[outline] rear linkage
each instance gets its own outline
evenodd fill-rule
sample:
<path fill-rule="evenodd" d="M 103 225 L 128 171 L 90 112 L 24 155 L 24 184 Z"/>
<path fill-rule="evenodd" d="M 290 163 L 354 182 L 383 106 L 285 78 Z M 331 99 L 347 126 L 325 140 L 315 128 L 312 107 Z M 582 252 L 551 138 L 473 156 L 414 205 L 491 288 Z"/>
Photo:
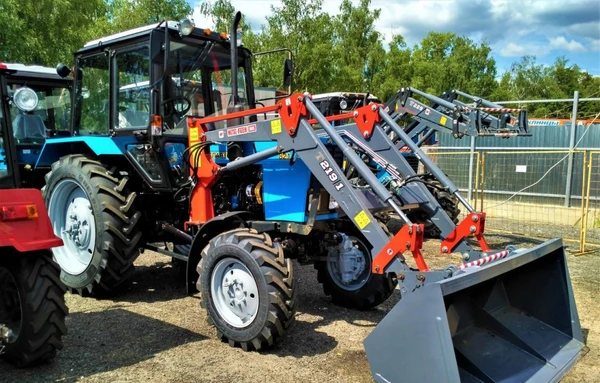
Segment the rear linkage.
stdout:
<path fill-rule="evenodd" d="M 310 100 L 310 95 L 299 93 L 278 101 L 276 105 L 229 114 L 226 119 L 233 119 L 266 112 L 278 112 L 281 119 L 267 120 L 209 131 L 205 126 L 214 120 L 223 120 L 223 116 L 196 119 L 188 118 L 190 137 L 197 137 L 197 142 L 205 144 L 199 155 L 201 161 L 208 161 L 212 166 L 202 166 L 195 192 L 202 193 L 210 187 L 222 173 L 250 165 L 276 155 L 293 151 L 304 163 L 372 245 L 372 272 L 378 274 L 395 273 L 404 286 L 402 292 L 413 291 L 422 286 L 426 280 L 431 283 L 448 278 L 472 266 L 478 266 L 509 255 L 511 250 L 493 252 L 483 237 L 485 222 L 485 213 L 475 211 L 465 199 L 458 193 L 458 189 L 452 182 L 410 138 L 380 104 L 372 104 L 356 109 L 351 116 L 356 123 L 333 128 L 329 121 Z M 408 174 L 414 173 L 381 126 L 383 122 L 397 135 L 450 193 L 454 194 L 470 213 L 459 225 L 444 229 L 440 252 L 448 254 L 457 250 L 463 252 L 464 259 L 474 261 L 457 267 L 451 266 L 443 270 L 430 270 L 421 253 L 424 231 L 423 224 L 414 224 L 400 208 L 394 197 L 342 136 L 364 149 L 366 153 L 383 167 L 395 178 L 401 181 Z M 370 211 L 371 204 L 363 194 L 352 186 L 311 125 L 315 121 L 319 123 L 332 142 L 339 147 L 347 161 L 351 163 L 379 199 L 401 217 L 405 224 L 390 240 Z M 278 146 L 247 156 L 239 158 L 221 167 L 214 163 L 209 153 L 204 150 L 210 142 L 243 142 L 276 141 Z M 419 270 L 412 269 L 405 263 L 403 255 L 407 250 L 411 252 Z M 474 235 L 482 251 L 471 251 L 465 240 Z M 416 183 L 422 193 L 435 203 L 435 199 L 422 184 Z M 209 208 L 212 204 L 210 193 L 205 193 L 205 206 Z M 449 217 L 439 208 L 440 217 Z M 315 120 L 307 120 L 310 113 Z"/>

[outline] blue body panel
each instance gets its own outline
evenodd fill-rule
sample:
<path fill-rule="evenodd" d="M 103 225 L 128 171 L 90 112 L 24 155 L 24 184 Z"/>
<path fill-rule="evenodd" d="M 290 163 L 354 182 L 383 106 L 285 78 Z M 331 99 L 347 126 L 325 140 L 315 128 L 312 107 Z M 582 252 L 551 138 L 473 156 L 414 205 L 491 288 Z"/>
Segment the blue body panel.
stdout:
<path fill-rule="evenodd" d="M 67 154 L 85 153 L 90 151 L 97 156 L 110 155 L 124 155 L 128 144 L 136 143 L 137 139 L 132 136 L 113 137 L 103 136 L 74 136 L 76 137 L 55 138 L 49 139 L 45 142 L 36 164 L 36 168 L 41 167 L 49 166 L 63 156 Z"/>
<path fill-rule="evenodd" d="M 6 161 L 6 155 L 4 151 L 4 148 L 0 146 L 0 170 L 7 170 L 7 165 L 5 161 Z"/>

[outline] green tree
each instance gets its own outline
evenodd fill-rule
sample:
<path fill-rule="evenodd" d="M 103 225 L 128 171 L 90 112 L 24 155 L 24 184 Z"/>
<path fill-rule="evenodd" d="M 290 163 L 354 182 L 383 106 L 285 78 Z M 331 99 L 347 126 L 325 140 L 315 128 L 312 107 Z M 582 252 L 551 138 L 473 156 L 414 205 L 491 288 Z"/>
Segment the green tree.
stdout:
<path fill-rule="evenodd" d="M 495 80 L 496 74 L 496 66 L 495 61 L 491 56 L 491 48 L 485 43 L 476 44 L 468 38 L 451 33 L 444 33 L 431 32 L 413 49 L 411 63 L 413 75 L 411 85 L 424 91 L 437 95 L 448 89 L 457 89 L 486 98 L 492 94 L 497 85 Z"/>

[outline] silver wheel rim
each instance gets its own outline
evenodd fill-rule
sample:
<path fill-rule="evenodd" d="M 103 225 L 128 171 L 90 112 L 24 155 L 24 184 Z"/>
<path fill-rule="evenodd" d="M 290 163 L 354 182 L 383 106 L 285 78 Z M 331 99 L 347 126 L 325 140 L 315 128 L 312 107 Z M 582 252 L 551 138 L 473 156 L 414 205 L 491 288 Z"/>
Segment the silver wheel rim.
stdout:
<path fill-rule="evenodd" d="M 96 243 L 96 234 L 95 221 L 91 203 L 87 194 L 77 182 L 71 179 L 64 179 L 57 184 L 50 197 L 48 207 L 49 216 L 52 222 L 54 233 L 64 241 L 64 246 L 52 249 L 55 260 L 63 270 L 72 275 L 78 275 L 84 272 L 91 263 Z"/>
<path fill-rule="evenodd" d="M 371 262 L 370 257 L 365 256 L 365 254 L 370 254 L 364 243 L 355 237 L 349 235 L 348 237 L 352 240 L 361 251 L 366 266 L 364 271 L 358 275 L 358 278 L 347 284 L 343 283 L 342 280 L 339 264 L 340 261 L 339 256 L 335 257 L 328 257 L 327 262 L 327 270 L 334 283 L 344 290 L 351 291 L 356 291 L 363 287 L 369 279 L 370 275 Z"/>
<path fill-rule="evenodd" d="M 218 262 L 213 270 L 211 280 L 211 294 L 215 308 L 222 319 L 235 328 L 241 328 L 246 327 L 251 324 L 258 314 L 259 302 L 258 288 L 255 279 L 252 274 L 246 266 L 238 260 L 234 258 L 225 258 Z"/>

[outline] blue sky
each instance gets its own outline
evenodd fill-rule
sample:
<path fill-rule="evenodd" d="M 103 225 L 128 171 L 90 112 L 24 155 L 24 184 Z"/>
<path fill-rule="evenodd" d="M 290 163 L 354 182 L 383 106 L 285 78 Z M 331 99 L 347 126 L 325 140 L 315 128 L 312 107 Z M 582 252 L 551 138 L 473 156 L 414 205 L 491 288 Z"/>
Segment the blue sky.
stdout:
<path fill-rule="evenodd" d="M 450 32 L 465 35 L 478 42 L 484 39 L 491 45 L 499 74 L 509 69 L 510 65 L 525 54 L 535 55 L 538 63 L 551 65 L 558 56 L 566 56 L 572 64 L 576 64 L 593 75 L 600 76 L 600 0 L 371 0 L 372 7 L 382 9 L 381 15 L 376 24 L 376 29 L 383 34 L 385 41 L 389 41 L 392 34 L 402 34 L 410 47 L 420 41 L 429 31 Z M 270 14 L 270 5 L 281 6 L 281 0 L 232 0 L 234 7 L 243 13 L 254 29 L 258 30 L 265 21 L 265 16 Z M 333 15 L 337 13 L 341 2 L 336 0 L 324 0 L 323 11 Z M 196 25 L 200 27 L 211 27 L 211 22 L 203 17 L 196 10 L 193 14 Z M 187 0 L 190 5 L 197 8 L 203 0 Z"/>

